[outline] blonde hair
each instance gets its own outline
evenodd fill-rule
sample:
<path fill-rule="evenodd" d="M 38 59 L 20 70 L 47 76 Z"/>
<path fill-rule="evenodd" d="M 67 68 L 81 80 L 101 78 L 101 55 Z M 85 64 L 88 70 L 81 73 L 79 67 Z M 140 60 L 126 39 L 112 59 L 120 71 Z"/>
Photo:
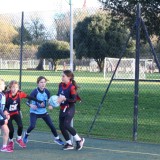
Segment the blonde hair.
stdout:
<path fill-rule="evenodd" d="M 13 80 L 9 82 L 9 89 L 15 84 L 19 85 L 19 83 L 15 80 Z"/>
<path fill-rule="evenodd" d="M 4 79 L 0 78 L 0 85 L 1 83 L 1 82 L 5 82 Z"/>
<path fill-rule="evenodd" d="M 1 82 L 5 83 L 5 81 L 4 80 L 0 78 L 0 85 L 3 83 Z M 0 87 L 1 92 L 2 90 L 2 88 Z"/>

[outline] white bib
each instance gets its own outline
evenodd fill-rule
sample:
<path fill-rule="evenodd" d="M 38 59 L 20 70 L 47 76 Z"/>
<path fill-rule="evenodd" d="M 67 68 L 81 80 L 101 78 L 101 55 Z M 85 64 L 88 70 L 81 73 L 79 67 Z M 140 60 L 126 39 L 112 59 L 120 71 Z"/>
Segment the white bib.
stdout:
<path fill-rule="evenodd" d="M 12 104 L 11 106 L 10 104 L 9 111 L 16 111 L 17 109 L 18 104 Z"/>

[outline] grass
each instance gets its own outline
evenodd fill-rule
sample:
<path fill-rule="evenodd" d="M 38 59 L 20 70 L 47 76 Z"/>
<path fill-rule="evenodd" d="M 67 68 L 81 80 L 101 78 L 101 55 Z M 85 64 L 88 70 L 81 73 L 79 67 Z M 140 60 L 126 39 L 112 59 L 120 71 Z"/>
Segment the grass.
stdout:
<path fill-rule="evenodd" d="M 133 120 L 134 96 L 134 83 L 125 81 L 113 81 L 106 98 L 102 106 L 101 110 L 91 131 L 90 136 L 113 139 L 132 140 Z M 87 135 L 93 120 L 103 96 L 109 81 L 103 78 L 103 73 L 77 72 L 75 72 L 75 79 L 80 87 L 79 92 L 82 99 L 81 104 L 77 103 L 76 108 L 76 113 L 74 119 L 74 125 L 76 129 L 79 133 Z M 139 82 L 139 94 L 138 117 L 138 141 L 160 143 L 160 139 L 159 135 L 160 131 L 160 103 L 159 99 L 160 95 L 160 87 L 159 83 L 147 82 Z M 36 81 L 37 77 L 41 75 L 45 76 L 49 80 L 47 86 L 50 91 L 52 95 L 57 93 L 58 84 L 61 80 L 61 72 L 45 71 L 28 71 L 24 70 L 26 71 L 22 71 L 22 90 L 29 94 L 36 86 Z M 15 79 L 19 80 L 19 70 L 1 70 L 0 77 L 4 78 L 7 83 L 11 80 Z M 29 108 L 25 104 L 26 100 L 24 99 L 22 102 L 23 121 L 25 128 L 29 126 Z M 57 108 L 49 112 L 55 125 L 58 129 L 58 119 L 59 109 Z M 37 121 L 37 129 L 42 130 L 49 131 L 49 130 L 42 120 Z M 153 74 L 148 74 L 147 77 L 149 79 L 160 79 L 160 75 L 157 73 Z"/>

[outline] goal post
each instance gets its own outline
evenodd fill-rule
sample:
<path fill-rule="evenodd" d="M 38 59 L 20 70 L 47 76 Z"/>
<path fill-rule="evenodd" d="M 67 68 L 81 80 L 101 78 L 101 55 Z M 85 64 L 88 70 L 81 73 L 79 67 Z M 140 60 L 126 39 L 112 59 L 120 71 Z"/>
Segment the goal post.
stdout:
<path fill-rule="evenodd" d="M 135 59 L 133 58 L 122 58 L 120 62 L 116 72 L 115 75 L 114 79 L 134 79 L 135 77 Z M 104 78 L 107 79 L 105 78 L 110 78 L 112 73 L 114 72 L 116 67 L 119 60 L 118 58 L 108 58 L 106 57 L 104 61 Z M 140 70 L 139 74 L 139 78 L 142 79 L 146 79 L 145 69 L 146 71 L 145 64 L 144 66 L 142 62 L 140 59 L 139 72 Z"/>

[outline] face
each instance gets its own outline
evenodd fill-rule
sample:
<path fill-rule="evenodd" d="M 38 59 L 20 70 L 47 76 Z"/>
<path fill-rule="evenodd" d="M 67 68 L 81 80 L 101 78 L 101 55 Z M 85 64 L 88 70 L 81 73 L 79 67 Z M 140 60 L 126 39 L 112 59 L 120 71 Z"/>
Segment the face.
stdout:
<path fill-rule="evenodd" d="M 62 77 L 62 82 L 67 84 L 70 80 L 70 77 L 67 77 L 63 72 Z"/>
<path fill-rule="evenodd" d="M 5 88 L 5 82 L 1 81 L 0 84 L 0 91 L 3 91 Z"/>
<path fill-rule="evenodd" d="M 45 79 L 41 79 L 38 84 L 38 86 L 42 91 L 46 86 L 46 80 Z"/>
<path fill-rule="evenodd" d="M 13 84 L 10 89 L 12 94 L 14 95 L 18 92 L 19 88 L 19 85 L 17 84 Z"/>

